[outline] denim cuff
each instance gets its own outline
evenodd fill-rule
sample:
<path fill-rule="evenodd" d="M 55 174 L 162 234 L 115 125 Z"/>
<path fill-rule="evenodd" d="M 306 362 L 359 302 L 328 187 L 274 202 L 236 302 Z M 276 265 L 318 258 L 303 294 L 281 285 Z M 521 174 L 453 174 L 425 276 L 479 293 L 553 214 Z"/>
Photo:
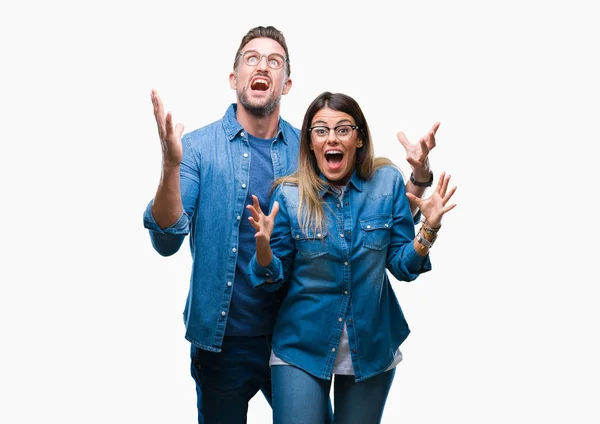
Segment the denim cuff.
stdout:
<path fill-rule="evenodd" d="M 274 256 L 270 264 L 266 267 L 261 266 L 256 259 L 256 255 L 254 255 L 251 260 L 248 267 L 249 271 L 248 276 L 252 284 L 255 289 L 263 289 L 267 291 L 274 291 L 280 288 L 283 283 L 280 260 Z"/>
<path fill-rule="evenodd" d="M 406 267 L 410 272 L 414 274 L 418 274 L 429 271 L 432 269 L 431 263 L 429 258 L 429 254 L 422 256 L 418 254 L 414 247 L 413 241 L 407 248 L 405 253 L 406 263 Z"/>
<path fill-rule="evenodd" d="M 143 219 L 144 223 L 144 227 L 152 231 L 163 234 L 168 234 L 187 235 L 189 232 L 189 226 L 190 222 L 188 217 L 184 212 L 176 222 L 170 226 L 164 229 L 161 229 L 156 222 L 152 214 L 152 210 L 153 200 L 151 200 L 148 205 L 144 213 Z"/>

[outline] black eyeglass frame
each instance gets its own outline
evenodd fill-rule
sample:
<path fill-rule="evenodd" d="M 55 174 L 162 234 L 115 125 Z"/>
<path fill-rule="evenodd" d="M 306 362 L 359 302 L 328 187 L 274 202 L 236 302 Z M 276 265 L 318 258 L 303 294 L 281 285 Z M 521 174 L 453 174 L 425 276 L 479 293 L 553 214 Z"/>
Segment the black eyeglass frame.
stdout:
<path fill-rule="evenodd" d="M 320 128 L 328 130 L 327 137 L 328 138 L 331 131 L 332 130 L 333 130 L 335 135 L 339 140 L 339 137 L 337 133 L 337 129 L 341 127 L 349 127 L 353 130 L 357 130 L 361 129 L 356 125 L 346 124 L 342 124 L 334 127 L 333 128 L 322 125 L 318 125 L 308 128 L 308 133 L 312 134 L 314 129 Z"/>

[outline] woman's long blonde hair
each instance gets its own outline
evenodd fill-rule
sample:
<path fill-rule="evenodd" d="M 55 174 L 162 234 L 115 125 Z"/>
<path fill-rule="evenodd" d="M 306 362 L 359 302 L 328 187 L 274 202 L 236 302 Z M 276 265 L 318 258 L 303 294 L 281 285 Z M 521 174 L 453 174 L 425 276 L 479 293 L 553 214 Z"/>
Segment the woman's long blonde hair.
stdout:
<path fill-rule="evenodd" d="M 395 166 L 388 158 L 375 158 L 370 131 L 365 117 L 358 103 L 350 96 L 340 93 L 322 92 L 309 106 L 303 120 L 300 137 L 299 163 L 298 170 L 293 174 L 278 179 L 273 186 L 284 184 L 297 185 L 299 192 L 298 221 L 302 229 L 306 234 L 310 231 L 321 233 L 323 228 L 324 212 L 321 194 L 324 189 L 335 185 L 320 177 L 320 172 L 315 155 L 311 148 L 311 135 L 309 131 L 315 114 L 322 109 L 327 108 L 345 113 L 353 117 L 356 124 L 359 138 L 362 142 L 362 147 L 357 149 L 355 169 L 359 178 L 366 180 L 370 179 L 378 168 L 388 165 Z"/>

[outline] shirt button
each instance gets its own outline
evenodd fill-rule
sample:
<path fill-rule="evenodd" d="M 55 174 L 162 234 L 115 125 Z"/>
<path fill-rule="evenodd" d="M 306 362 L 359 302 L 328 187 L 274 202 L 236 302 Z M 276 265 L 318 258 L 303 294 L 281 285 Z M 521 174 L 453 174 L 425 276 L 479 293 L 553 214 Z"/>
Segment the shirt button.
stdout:
<path fill-rule="evenodd" d="M 339 319 L 338 317 L 338 321 L 341 322 L 344 320 L 340 317 Z"/>
<path fill-rule="evenodd" d="M 266 277 L 270 276 L 270 273 L 266 272 L 268 273 L 265 273 L 265 276 L 268 276 Z"/>
<path fill-rule="evenodd" d="M 334 351 L 337 349 L 333 348 L 331 350 L 332 352 L 336 352 Z"/>
<path fill-rule="evenodd" d="M 301 237 L 298 235 L 296 235 L 296 239 L 299 239 Z"/>
<path fill-rule="evenodd" d="M 230 281 L 228 281 L 227 284 L 228 287 L 231 287 L 232 286 L 232 282 Z"/>
<path fill-rule="evenodd" d="M 352 318 L 348 318 L 348 322 L 352 322 Z"/>
<path fill-rule="evenodd" d="M 248 153 L 244 153 L 243 156 L 245 158 L 247 158 L 249 156 Z"/>
<path fill-rule="evenodd" d="M 348 266 L 348 262 L 347 261 L 343 263 L 345 264 L 343 265 Z"/>
<path fill-rule="evenodd" d="M 344 238 L 344 234 L 342 233 L 340 233 L 340 237 L 343 238 Z"/>
<path fill-rule="evenodd" d="M 236 248 L 232 248 L 232 252 L 236 253 L 235 252 L 238 250 Z"/>
<path fill-rule="evenodd" d="M 240 134 L 242 137 L 245 135 L 244 131 L 241 131 Z"/>
<path fill-rule="evenodd" d="M 351 233 L 351 231 L 347 231 L 347 234 L 350 235 Z"/>
<path fill-rule="evenodd" d="M 340 204 L 336 204 L 336 207 L 339 208 L 342 206 Z"/>
<path fill-rule="evenodd" d="M 225 310 L 224 312 L 223 310 L 221 313 L 222 316 L 225 316 L 226 314 Z"/>
<path fill-rule="evenodd" d="M 349 206 L 349 202 L 347 202 L 346 201 L 345 206 Z"/>
<path fill-rule="evenodd" d="M 241 216 L 238 215 L 236 218 L 239 222 L 241 220 Z"/>
<path fill-rule="evenodd" d="M 387 224 L 385 224 L 386 229 L 388 227 L 390 226 Z"/>
<path fill-rule="evenodd" d="M 317 237 L 321 238 L 319 237 L 321 237 L 321 233 L 317 233 Z"/>
<path fill-rule="evenodd" d="M 246 184 L 245 183 L 240 186 L 245 189 L 246 188 Z"/>
<path fill-rule="evenodd" d="M 346 290 L 344 290 L 344 294 L 347 295 L 348 293 L 348 291 Z"/>
<path fill-rule="evenodd" d="M 372 227 L 369 225 L 368 224 L 366 228 L 369 229 Z"/>

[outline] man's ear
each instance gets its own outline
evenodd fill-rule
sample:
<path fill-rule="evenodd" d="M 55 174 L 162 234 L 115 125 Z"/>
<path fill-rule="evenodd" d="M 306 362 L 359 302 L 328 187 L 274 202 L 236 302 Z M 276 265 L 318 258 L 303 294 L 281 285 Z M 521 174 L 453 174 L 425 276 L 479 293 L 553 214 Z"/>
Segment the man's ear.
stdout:
<path fill-rule="evenodd" d="M 285 95 L 288 93 L 292 86 L 292 82 L 291 78 L 288 77 L 285 82 L 283 88 L 282 94 Z"/>
<path fill-rule="evenodd" d="M 231 72 L 229 76 L 230 87 L 234 90 L 238 89 L 237 88 L 237 78 L 235 72 Z"/>

